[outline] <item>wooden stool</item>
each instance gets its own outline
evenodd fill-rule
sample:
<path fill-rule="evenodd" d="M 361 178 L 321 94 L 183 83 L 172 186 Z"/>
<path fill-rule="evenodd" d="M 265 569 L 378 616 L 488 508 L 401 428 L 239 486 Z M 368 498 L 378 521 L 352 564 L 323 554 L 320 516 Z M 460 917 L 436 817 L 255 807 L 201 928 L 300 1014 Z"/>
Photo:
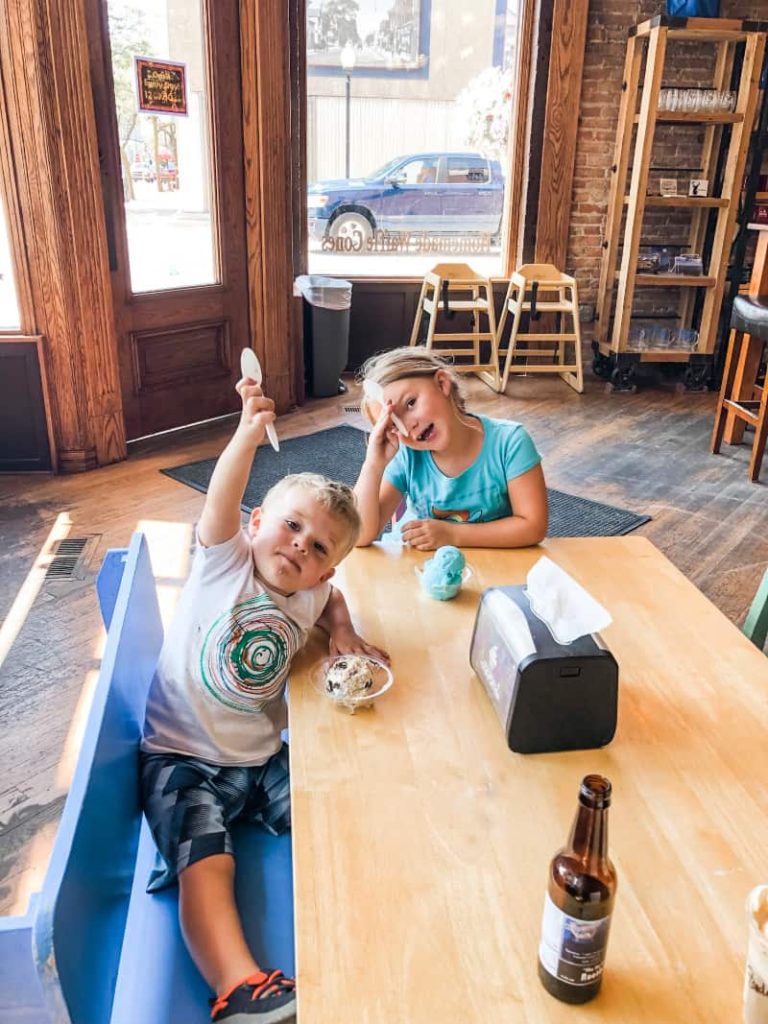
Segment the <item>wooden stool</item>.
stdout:
<path fill-rule="evenodd" d="M 741 430 L 732 430 L 733 443 L 740 443 L 744 424 L 751 424 L 755 430 L 748 472 L 750 481 L 757 481 L 768 437 L 768 386 L 759 387 L 756 382 L 765 343 L 768 339 L 768 295 L 758 296 L 737 296 L 734 301 L 731 319 L 731 326 L 722 384 L 716 408 L 711 447 L 712 453 L 719 453 L 728 419 L 743 421 L 737 425 Z"/>
<path fill-rule="evenodd" d="M 424 277 L 410 340 L 411 347 L 417 345 L 423 314 L 427 312 L 428 324 L 425 345 L 427 349 L 436 348 L 442 356 L 470 356 L 473 362 L 454 364 L 455 371 L 475 373 L 495 391 L 501 390 L 497 345 L 496 323 L 491 279 L 477 274 L 467 264 L 437 264 Z M 473 332 L 450 332 L 436 333 L 437 316 L 441 311 L 451 319 L 456 312 L 471 313 L 473 318 Z M 490 343 L 490 359 L 484 362 L 481 357 L 481 342 Z M 480 331 L 480 316 L 487 317 L 487 331 Z M 454 347 L 441 347 L 444 342 L 454 343 Z M 455 347 L 456 342 L 465 342 L 464 347 Z M 464 298 L 457 298 L 455 293 L 461 293 Z"/>
<path fill-rule="evenodd" d="M 583 375 L 577 287 L 575 279 L 563 273 L 551 264 L 526 264 L 512 274 L 504 302 L 497 337 L 497 349 L 500 357 L 506 355 L 500 390 L 505 391 L 510 373 L 556 373 L 580 394 L 583 390 Z M 558 315 L 558 329 L 563 315 L 571 315 L 573 323 L 572 333 L 559 330 L 539 333 L 521 331 L 523 313 L 529 313 L 531 322 L 535 321 L 541 313 Z M 507 349 L 501 350 L 501 341 L 508 311 L 512 316 L 511 333 Z M 553 362 L 536 364 L 516 364 L 512 361 L 517 357 L 550 357 Z M 570 343 L 574 348 L 573 358 L 567 359 L 567 347 Z"/>

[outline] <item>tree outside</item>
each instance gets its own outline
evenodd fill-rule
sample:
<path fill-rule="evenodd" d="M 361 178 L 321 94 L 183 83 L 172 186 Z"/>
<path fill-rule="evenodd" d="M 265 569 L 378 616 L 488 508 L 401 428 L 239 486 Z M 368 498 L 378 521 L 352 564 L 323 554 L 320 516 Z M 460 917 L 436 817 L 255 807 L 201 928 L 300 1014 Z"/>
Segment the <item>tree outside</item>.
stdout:
<path fill-rule="evenodd" d="M 140 144 L 144 141 L 140 132 L 136 138 L 140 119 L 136 96 L 134 61 L 135 56 L 155 56 L 143 12 L 137 8 L 125 7 L 118 11 L 110 5 L 109 22 L 115 100 L 121 161 L 127 200 L 135 199 L 132 162 L 131 143 Z"/>
<path fill-rule="evenodd" d="M 456 99 L 457 115 L 466 126 L 465 137 L 466 143 L 490 159 L 502 160 L 507 152 L 509 129 L 512 116 L 514 91 L 513 68 L 503 70 L 497 67 L 491 67 L 484 70 L 468 83 Z"/>

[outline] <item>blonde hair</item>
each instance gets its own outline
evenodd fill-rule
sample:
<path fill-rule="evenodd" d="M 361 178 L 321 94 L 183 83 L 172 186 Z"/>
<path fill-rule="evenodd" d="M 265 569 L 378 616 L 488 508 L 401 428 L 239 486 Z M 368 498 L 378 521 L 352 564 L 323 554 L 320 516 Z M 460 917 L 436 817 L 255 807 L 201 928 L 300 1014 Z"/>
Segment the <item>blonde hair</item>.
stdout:
<path fill-rule="evenodd" d="M 449 396 L 456 410 L 460 413 L 466 413 L 466 397 L 462 380 L 452 365 L 443 358 L 423 346 L 406 346 L 383 352 L 375 355 L 367 360 L 358 373 L 360 383 L 367 379 L 374 381 L 383 387 L 396 381 L 417 377 L 424 378 L 433 377 L 439 371 L 443 371 L 451 383 Z M 367 396 L 363 395 L 361 402 L 361 410 L 371 423 L 376 423 L 368 405 Z"/>
<path fill-rule="evenodd" d="M 285 476 L 268 490 L 262 501 L 262 507 L 266 508 L 270 502 L 282 496 L 294 487 L 299 487 L 308 492 L 317 503 L 344 527 L 344 542 L 341 547 L 342 552 L 337 561 L 341 561 L 352 550 L 357 540 L 362 526 L 355 494 L 349 486 L 316 473 L 304 472 Z"/>

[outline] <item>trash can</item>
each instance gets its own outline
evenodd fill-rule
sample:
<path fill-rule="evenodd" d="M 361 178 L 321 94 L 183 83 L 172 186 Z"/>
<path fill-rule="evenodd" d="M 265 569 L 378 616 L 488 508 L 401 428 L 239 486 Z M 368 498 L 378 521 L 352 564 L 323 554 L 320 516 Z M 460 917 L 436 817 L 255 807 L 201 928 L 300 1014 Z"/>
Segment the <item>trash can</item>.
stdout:
<path fill-rule="evenodd" d="M 308 392 L 315 397 L 330 397 L 346 390 L 339 377 L 348 362 L 349 338 L 349 325 L 352 285 L 349 281 L 317 275 L 301 275 L 295 279 L 296 292 L 304 297 L 304 333 L 305 373 Z"/>

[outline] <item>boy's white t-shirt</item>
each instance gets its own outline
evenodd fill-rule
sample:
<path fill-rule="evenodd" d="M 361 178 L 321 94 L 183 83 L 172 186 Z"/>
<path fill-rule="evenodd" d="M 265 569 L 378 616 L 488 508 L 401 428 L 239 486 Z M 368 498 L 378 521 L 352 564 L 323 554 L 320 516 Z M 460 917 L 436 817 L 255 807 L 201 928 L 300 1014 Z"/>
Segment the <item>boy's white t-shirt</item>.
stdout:
<path fill-rule="evenodd" d="M 260 766 L 281 748 L 281 731 L 287 723 L 284 689 L 292 660 L 323 611 L 331 593 L 330 582 L 286 596 L 277 593 L 256 577 L 248 535 L 242 530 L 228 541 L 208 548 L 199 544 L 172 625 L 167 633 L 149 691 L 142 749 L 149 753 L 169 752 L 191 756 L 216 765 Z"/>

